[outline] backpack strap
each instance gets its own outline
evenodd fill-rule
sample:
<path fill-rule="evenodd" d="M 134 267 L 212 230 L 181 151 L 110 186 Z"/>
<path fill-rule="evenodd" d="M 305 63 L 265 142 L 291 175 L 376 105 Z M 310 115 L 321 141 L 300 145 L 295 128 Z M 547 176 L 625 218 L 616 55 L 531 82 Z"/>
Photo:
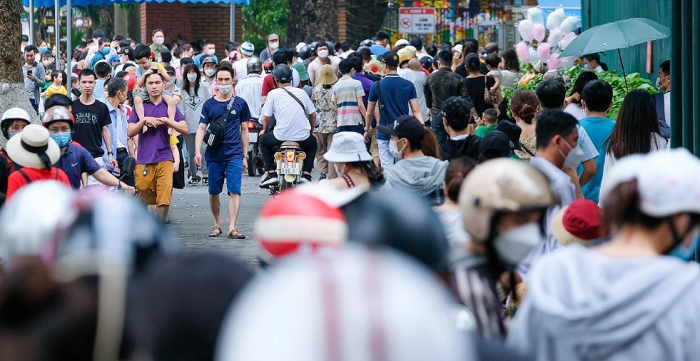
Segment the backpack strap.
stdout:
<path fill-rule="evenodd" d="M 26 180 L 27 184 L 32 183 L 32 181 L 26 174 L 23 170 L 24 169 L 20 169 L 16 171 Z"/>

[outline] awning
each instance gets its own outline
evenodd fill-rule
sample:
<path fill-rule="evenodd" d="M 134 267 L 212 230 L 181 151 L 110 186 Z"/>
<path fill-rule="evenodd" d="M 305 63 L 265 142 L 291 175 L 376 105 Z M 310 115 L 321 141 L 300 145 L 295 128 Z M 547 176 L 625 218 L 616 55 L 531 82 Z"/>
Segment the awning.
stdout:
<path fill-rule="evenodd" d="M 173 3 L 177 2 L 182 3 L 205 3 L 228 4 L 232 3 L 249 5 L 251 0 L 151 0 L 147 1 L 139 0 L 71 0 L 71 6 L 80 6 L 106 4 L 106 5 L 115 4 L 147 3 Z M 34 0 L 34 8 L 45 7 L 52 7 L 56 4 L 54 0 Z M 23 5 L 26 7 L 30 7 L 29 0 L 23 0 Z M 66 0 L 59 0 L 60 6 L 66 5 Z"/>
<path fill-rule="evenodd" d="M 545 20 L 545 26 L 546 24 L 546 19 L 549 14 L 554 11 L 560 6 L 563 6 L 564 11 L 567 16 L 571 15 L 576 16 L 579 20 L 579 27 L 581 27 L 581 21 L 582 17 L 581 8 L 581 0 L 538 0 L 538 3 L 543 12 Z"/>

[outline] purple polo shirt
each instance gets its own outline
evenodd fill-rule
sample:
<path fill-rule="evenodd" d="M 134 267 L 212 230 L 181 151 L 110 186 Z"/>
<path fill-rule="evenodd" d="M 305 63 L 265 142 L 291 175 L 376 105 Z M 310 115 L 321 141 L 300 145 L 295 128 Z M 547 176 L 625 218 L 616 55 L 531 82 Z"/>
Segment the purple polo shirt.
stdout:
<path fill-rule="evenodd" d="M 368 99 L 370 90 L 374 82 L 363 75 L 363 74 L 359 73 L 355 73 L 353 77 L 356 80 L 360 81 L 363 87 L 363 88 L 365 95 L 362 97 L 365 108 L 368 106 Z"/>
<path fill-rule="evenodd" d="M 146 132 L 140 132 L 138 142 L 137 164 L 154 164 L 166 161 L 173 161 L 173 155 L 170 146 L 170 137 L 167 123 L 154 128 L 148 128 Z M 155 104 L 148 100 L 143 103 L 144 109 L 144 115 L 159 118 L 168 116 L 167 104 L 162 100 L 159 104 Z M 138 123 L 138 118 L 136 111 L 132 111 L 128 123 Z M 175 121 L 185 121 L 184 117 L 178 108 L 176 108 Z"/>

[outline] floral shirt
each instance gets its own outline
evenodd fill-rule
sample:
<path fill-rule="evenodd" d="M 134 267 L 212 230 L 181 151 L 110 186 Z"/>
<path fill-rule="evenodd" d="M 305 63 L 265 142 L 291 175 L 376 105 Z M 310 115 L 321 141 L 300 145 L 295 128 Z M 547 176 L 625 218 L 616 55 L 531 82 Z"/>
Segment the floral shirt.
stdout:
<path fill-rule="evenodd" d="M 317 125 L 316 129 L 314 131 L 318 133 L 333 133 L 337 132 L 337 108 L 335 104 L 332 100 L 332 88 L 326 89 L 321 84 L 317 84 L 314 88 L 311 98 L 316 107 L 317 117 L 316 121 Z"/>
<path fill-rule="evenodd" d="M 515 154 L 523 161 L 529 161 L 531 157 L 530 153 L 535 154 L 537 150 L 536 141 L 536 136 L 532 136 L 530 137 L 525 137 L 520 139 L 520 143 L 522 144 L 523 148 L 521 151 L 515 150 Z M 524 149 L 526 148 L 531 152 L 529 153 Z"/>

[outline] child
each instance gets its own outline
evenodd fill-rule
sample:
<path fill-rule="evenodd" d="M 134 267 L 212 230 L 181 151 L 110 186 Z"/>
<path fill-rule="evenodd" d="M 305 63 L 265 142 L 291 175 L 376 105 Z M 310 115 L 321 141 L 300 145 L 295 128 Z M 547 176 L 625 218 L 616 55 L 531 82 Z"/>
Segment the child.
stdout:
<path fill-rule="evenodd" d="M 330 178 L 336 178 L 336 171 L 330 166 L 323 156 L 330 148 L 333 136 L 337 131 L 337 107 L 332 98 L 332 87 L 338 80 L 331 66 L 327 64 L 322 67 L 317 79 L 311 98 L 316 108 L 317 114 L 317 126 L 314 130 L 318 143 L 318 147 L 316 155 L 317 164 L 320 175 L 319 180 L 323 180 L 330 174 Z"/>
<path fill-rule="evenodd" d="M 493 94 L 499 94 L 495 91 L 499 90 L 500 84 L 501 71 L 498 68 L 500 61 L 499 56 L 493 54 L 486 57 L 485 62 L 489 70 L 486 76 L 491 76 L 495 81 L 494 86 L 488 91 Z"/>
<path fill-rule="evenodd" d="M 477 136 L 484 138 L 487 134 L 496 129 L 498 120 L 498 112 L 494 109 L 487 109 L 483 114 L 483 124 L 476 129 L 475 134 Z"/>
<path fill-rule="evenodd" d="M 60 94 L 67 95 L 67 90 L 63 84 L 65 77 L 65 73 L 56 71 L 57 72 L 52 72 L 51 77 L 51 83 L 45 92 L 46 98 L 50 97 L 54 94 Z"/>
<path fill-rule="evenodd" d="M 144 116 L 144 112 L 143 101 L 150 99 L 147 90 L 143 88 L 145 84 L 144 75 L 148 72 L 157 72 L 162 76 L 164 84 L 164 89 L 170 78 L 165 69 L 161 64 L 153 62 L 151 50 L 148 46 L 142 45 L 138 45 L 134 52 L 134 56 L 138 67 L 136 70 L 137 81 L 135 89 L 137 92 L 134 98 L 134 109 L 141 120 Z M 164 91 L 162 97 L 168 108 L 168 118 L 174 121 L 177 103 L 169 91 Z"/>

